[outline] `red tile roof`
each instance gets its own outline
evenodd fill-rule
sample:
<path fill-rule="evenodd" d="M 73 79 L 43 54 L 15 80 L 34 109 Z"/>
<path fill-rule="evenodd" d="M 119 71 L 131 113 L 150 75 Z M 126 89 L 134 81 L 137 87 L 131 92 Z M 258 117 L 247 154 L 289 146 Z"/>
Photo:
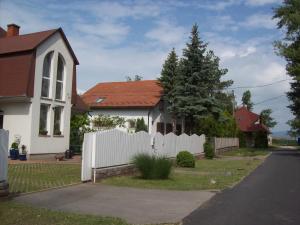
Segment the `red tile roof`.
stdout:
<path fill-rule="evenodd" d="M 98 84 L 83 94 L 82 98 L 85 103 L 92 108 L 127 108 L 154 107 L 160 100 L 162 95 L 163 89 L 156 80 L 146 80 L 142 81 L 118 82 L 100 83 Z M 97 99 L 103 99 L 103 101 L 97 103 Z"/>
<path fill-rule="evenodd" d="M 235 116 L 236 122 L 240 130 L 244 132 L 266 131 L 268 131 L 268 128 L 263 124 L 261 124 L 259 123 L 260 117 L 259 115 L 250 111 L 245 107 L 244 106 L 239 108 L 235 111 Z"/>
<path fill-rule="evenodd" d="M 72 107 L 72 111 L 79 112 L 87 112 L 89 109 L 89 107 L 85 104 L 80 95 L 77 95 L 76 98 L 76 102 Z"/>
<path fill-rule="evenodd" d="M 34 87 L 35 64 L 36 54 L 36 48 L 53 35 L 58 32 L 59 32 L 64 40 L 67 47 L 74 60 L 72 94 L 72 103 L 74 104 L 76 100 L 76 67 L 79 63 L 63 31 L 61 28 L 45 31 L 22 35 L 11 36 L 7 37 L 4 29 L 0 27 L 0 97 L 14 97 L 16 96 L 33 97 Z"/>
<path fill-rule="evenodd" d="M 23 35 L 18 35 L 10 37 L 5 37 L 1 36 L 0 41 L 0 55 L 19 52 L 28 51 L 32 50 L 36 48 L 51 36 L 57 32 L 60 32 L 71 54 L 74 59 L 76 64 L 80 64 L 79 63 L 62 29 L 58 28 L 59 29 L 54 29 L 45 31 L 32 33 Z"/>

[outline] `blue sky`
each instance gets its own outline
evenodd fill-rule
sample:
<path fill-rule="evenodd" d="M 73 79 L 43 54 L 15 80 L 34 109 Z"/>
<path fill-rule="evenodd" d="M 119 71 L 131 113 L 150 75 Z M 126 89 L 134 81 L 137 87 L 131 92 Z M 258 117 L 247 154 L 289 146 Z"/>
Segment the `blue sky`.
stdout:
<path fill-rule="evenodd" d="M 5 28 L 8 23 L 16 23 L 21 26 L 21 33 L 28 33 L 60 27 L 64 30 L 80 62 L 78 69 L 78 89 L 82 92 L 99 82 L 108 81 L 124 81 L 125 77 L 138 74 L 147 79 L 154 79 L 159 76 L 162 64 L 173 46 L 180 56 L 187 40 L 193 23 L 198 23 L 201 38 L 209 43 L 208 48 L 213 50 L 221 59 L 221 66 L 230 70 L 225 78 L 234 80 L 234 86 L 255 86 L 274 82 L 288 78 L 285 72 L 285 61 L 274 53 L 272 43 L 283 37 L 283 33 L 276 29 L 276 21 L 272 20 L 273 8 L 280 4 L 282 0 L 237 0 L 219 1 L 215 0 L 181 1 L 136 1 L 132 0 L 124 1 L 72 1 L 0 0 L 0 25 Z M 286 97 L 281 97 L 275 100 L 256 105 L 254 111 L 259 113 L 262 109 L 269 108 L 273 109 L 273 115 L 278 123 L 274 131 L 289 129 L 285 122 L 292 117 L 287 107 L 288 103 Z M 262 88 L 251 89 L 253 102 L 257 103 L 273 97 L 280 96 L 289 90 L 289 82 L 282 82 L 274 85 Z M 239 104 L 244 89 L 237 89 L 235 93 Z"/>

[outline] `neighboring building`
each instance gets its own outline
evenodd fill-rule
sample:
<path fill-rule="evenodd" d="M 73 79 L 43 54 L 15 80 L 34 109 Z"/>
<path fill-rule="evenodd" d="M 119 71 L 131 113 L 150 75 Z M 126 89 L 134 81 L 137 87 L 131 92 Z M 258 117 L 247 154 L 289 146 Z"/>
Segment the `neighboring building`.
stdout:
<path fill-rule="evenodd" d="M 269 132 L 268 128 L 261 122 L 260 115 L 254 113 L 250 111 L 244 106 L 242 106 L 235 111 L 235 119 L 238 126 L 239 130 L 245 134 L 246 142 L 246 146 L 251 147 L 253 147 L 255 143 L 254 139 L 255 137 L 255 133 L 258 132 L 265 132 L 267 135 Z"/>
<path fill-rule="evenodd" d="M 131 132 L 132 128 L 129 121 L 138 119 L 139 118 L 144 118 L 145 123 L 148 127 L 149 133 L 154 134 L 157 132 L 166 133 L 172 132 L 172 121 L 170 116 L 166 111 L 166 105 L 162 100 L 163 89 L 156 80 L 145 80 L 141 81 L 117 82 L 100 83 L 93 87 L 83 94 L 82 99 L 90 108 L 90 114 L 93 118 L 97 115 L 102 114 L 102 115 L 117 116 L 123 117 L 127 121 L 125 128 L 119 127 L 118 129 Z M 181 132 L 181 119 L 177 125 L 177 130 Z"/>
<path fill-rule="evenodd" d="M 19 35 L 19 26 L 13 24 L 7 25 L 7 32 L 0 27 L 0 127 L 9 131 L 9 144 L 11 145 L 16 139 L 20 139 L 20 144 L 27 147 L 28 154 L 32 155 L 36 154 L 55 153 L 63 152 L 69 148 L 70 118 L 72 106 L 76 106 L 76 101 L 79 98 L 76 91 L 76 67 L 79 63 L 62 29 L 56 29 L 23 35 Z"/>

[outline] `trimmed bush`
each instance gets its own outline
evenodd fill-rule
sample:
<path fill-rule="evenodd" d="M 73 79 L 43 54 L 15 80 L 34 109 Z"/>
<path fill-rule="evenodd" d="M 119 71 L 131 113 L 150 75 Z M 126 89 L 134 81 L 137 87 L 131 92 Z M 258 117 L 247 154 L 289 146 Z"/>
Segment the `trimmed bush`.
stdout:
<path fill-rule="evenodd" d="M 205 158 L 210 159 L 212 159 L 214 156 L 214 149 L 212 145 L 207 141 L 204 145 L 204 148 Z"/>
<path fill-rule="evenodd" d="M 144 179 L 168 179 L 169 176 L 171 172 L 172 165 L 172 161 L 167 158 L 163 156 L 152 156 L 148 154 L 143 153 L 136 155 L 133 160 L 133 163 L 137 168 L 141 174 L 141 178 Z"/>
<path fill-rule="evenodd" d="M 177 166 L 183 167 L 187 167 L 194 168 L 195 166 L 195 159 L 194 155 L 187 151 L 181 151 L 177 154 L 176 158 L 176 162 Z"/>

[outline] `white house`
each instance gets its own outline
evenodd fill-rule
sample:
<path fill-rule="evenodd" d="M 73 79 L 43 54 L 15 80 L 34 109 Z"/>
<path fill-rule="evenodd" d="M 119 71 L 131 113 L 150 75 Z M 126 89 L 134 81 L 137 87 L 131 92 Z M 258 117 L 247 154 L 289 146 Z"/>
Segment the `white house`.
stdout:
<path fill-rule="evenodd" d="M 19 35 L 19 26 L 13 24 L 7 25 L 7 32 L 0 27 L 0 127 L 9 131 L 9 144 L 11 145 L 16 139 L 20 139 L 20 144 L 27 147 L 28 154 L 32 155 L 64 152 L 69 146 L 70 121 L 71 109 L 75 105 L 78 97 L 76 91 L 76 67 L 79 63 L 62 29 L 56 29 L 23 35 Z"/>
<path fill-rule="evenodd" d="M 163 90 L 157 80 L 143 80 L 141 81 L 116 82 L 100 83 L 90 89 L 81 96 L 86 105 L 88 105 L 90 109 L 90 114 L 93 119 L 98 114 L 113 116 L 119 116 L 125 118 L 126 121 L 134 119 L 143 118 L 148 128 L 148 133 L 155 134 L 156 132 L 167 133 L 172 132 L 172 117 L 167 113 L 166 106 L 162 99 Z M 181 133 L 182 120 L 177 120 L 176 130 Z M 126 131 L 130 131 L 130 123 L 126 122 L 125 128 L 121 127 L 117 128 Z"/>

